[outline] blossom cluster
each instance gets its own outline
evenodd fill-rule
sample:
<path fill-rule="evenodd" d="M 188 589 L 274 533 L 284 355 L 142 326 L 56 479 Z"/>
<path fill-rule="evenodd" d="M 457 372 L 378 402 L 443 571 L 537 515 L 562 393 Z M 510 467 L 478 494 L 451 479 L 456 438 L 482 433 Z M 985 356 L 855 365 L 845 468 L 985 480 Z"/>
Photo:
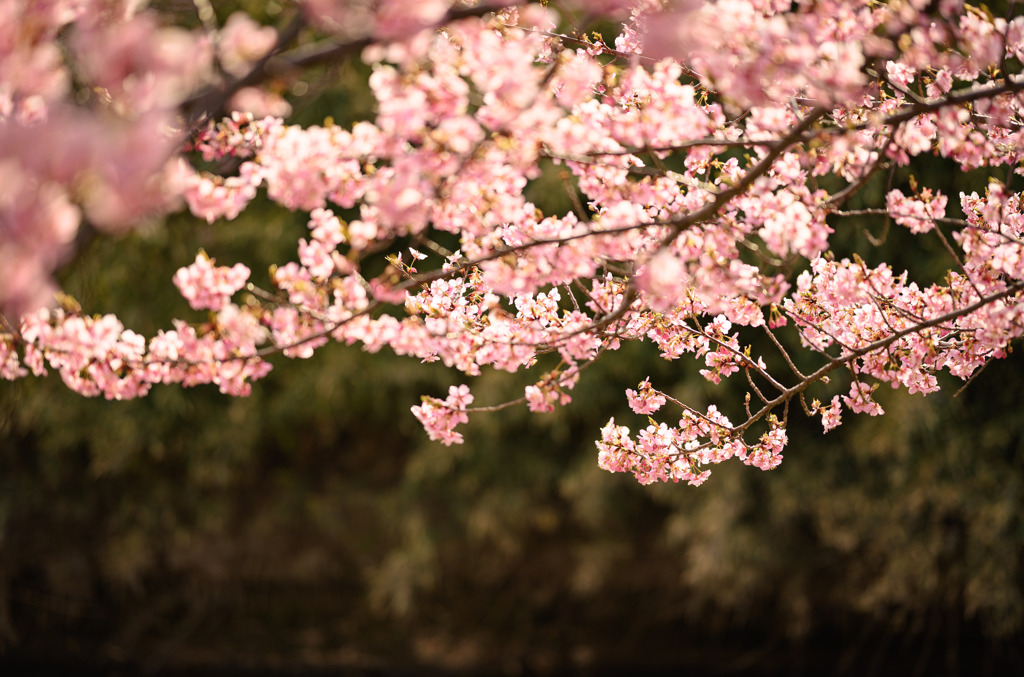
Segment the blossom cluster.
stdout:
<path fill-rule="evenodd" d="M 436 398 L 424 397 L 421 404 L 412 408 L 412 412 L 423 425 L 431 440 L 439 441 L 447 446 L 463 442 L 462 434 L 454 431 L 456 425 L 469 421 L 465 409 L 472 403 L 474 399 L 467 386 L 450 386 L 448 397 L 443 401 Z"/>
<path fill-rule="evenodd" d="M 201 309 L 220 310 L 228 304 L 230 297 L 244 286 L 251 271 L 242 264 L 236 264 L 230 268 L 223 266 L 215 266 L 212 260 L 201 251 L 193 264 L 178 270 L 172 280 L 192 308 L 197 310 Z"/>
<path fill-rule="evenodd" d="M 59 308 L 53 311 L 44 308 L 23 318 L 18 338 L 24 344 L 23 367 L 17 365 L 11 339 L 0 339 L 4 379 L 26 376 L 28 371 L 37 376 L 45 375 L 50 368 L 57 372 L 68 387 L 85 396 L 102 395 L 108 399 L 130 399 L 146 395 L 155 383 L 179 383 L 186 386 L 213 383 L 227 395 L 244 396 L 251 392 L 251 383 L 269 373 L 271 365 L 255 356 L 255 346 L 266 341 L 266 331 L 257 320 L 232 304 L 223 308 L 204 332 L 177 320 L 173 330 L 160 332 L 147 342 L 144 337 L 125 327 L 115 316 L 89 317 Z"/>

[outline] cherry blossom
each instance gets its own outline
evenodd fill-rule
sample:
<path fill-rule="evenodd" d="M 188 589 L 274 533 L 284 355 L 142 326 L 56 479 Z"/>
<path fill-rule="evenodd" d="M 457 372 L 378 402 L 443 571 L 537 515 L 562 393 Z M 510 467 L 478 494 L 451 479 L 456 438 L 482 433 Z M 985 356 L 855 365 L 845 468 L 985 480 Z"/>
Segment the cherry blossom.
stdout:
<path fill-rule="evenodd" d="M 236 264 L 229 268 L 225 266 L 215 266 L 212 260 L 201 251 L 193 264 L 187 267 L 179 269 L 172 280 L 193 309 L 221 310 L 227 304 L 229 297 L 244 286 L 250 274 L 249 269 L 242 264 Z"/>

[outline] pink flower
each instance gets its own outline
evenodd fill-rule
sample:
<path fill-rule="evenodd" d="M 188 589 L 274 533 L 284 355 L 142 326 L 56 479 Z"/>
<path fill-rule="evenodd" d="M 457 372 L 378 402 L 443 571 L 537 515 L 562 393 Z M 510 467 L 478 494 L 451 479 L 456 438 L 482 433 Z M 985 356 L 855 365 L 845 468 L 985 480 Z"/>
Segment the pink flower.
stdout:
<path fill-rule="evenodd" d="M 292 107 L 290 103 L 278 94 L 254 87 L 243 87 L 232 96 L 228 104 L 229 110 L 250 114 L 256 118 L 263 118 L 268 116 L 282 118 L 288 117 L 292 111 Z"/>
<path fill-rule="evenodd" d="M 944 217 L 947 203 L 947 196 L 940 194 L 934 196 L 930 190 L 924 191 L 919 199 L 905 197 L 900 190 L 894 189 L 887 194 L 887 209 L 889 213 L 898 224 L 908 227 L 914 233 L 924 233 L 930 231 L 934 226 L 934 221 Z"/>
<path fill-rule="evenodd" d="M 227 304 L 230 297 L 245 285 L 251 271 L 242 264 L 236 264 L 230 268 L 223 266 L 214 266 L 214 261 L 201 252 L 191 266 L 179 269 L 173 277 L 173 281 L 192 308 L 198 310 L 203 309 L 220 310 Z"/>
<path fill-rule="evenodd" d="M 663 406 L 666 402 L 666 398 L 659 392 L 653 389 L 649 383 L 649 379 L 646 379 L 638 385 L 639 392 L 627 388 L 626 393 L 629 403 L 630 408 L 637 414 L 650 414 L 655 412 Z"/>
<path fill-rule="evenodd" d="M 890 61 L 886 63 L 886 71 L 891 82 L 901 87 L 905 87 L 914 81 L 915 77 L 914 70 L 905 64 L 897 62 Z"/>
<path fill-rule="evenodd" d="M 871 397 L 872 388 L 867 384 L 859 381 L 854 381 L 851 385 L 850 394 L 841 398 L 851 410 L 856 413 L 867 413 L 873 416 L 881 415 L 885 411 Z"/>
<path fill-rule="evenodd" d="M 272 26 L 262 26 L 245 13 L 239 11 L 230 15 L 220 33 L 217 48 L 221 66 L 230 73 L 236 76 L 241 76 L 247 73 L 253 63 L 265 56 L 277 43 L 277 32 Z"/>
<path fill-rule="evenodd" d="M 465 411 L 472 402 L 474 397 L 470 394 L 468 386 L 450 386 L 448 397 L 443 401 L 436 398 L 424 397 L 421 404 L 412 408 L 412 412 L 424 427 L 430 439 L 441 442 L 447 446 L 463 443 L 463 436 L 453 430 L 457 425 L 469 421 Z"/>
<path fill-rule="evenodd" d="M 841 419 L 842 407 L 840 397 L 837 395 L 833 397 L 830 406 L 819 408 L 818 412 L 821 416 L 824 429 L 826 433 L 837 427 L 841 424 Z"/>
<path fill-rule="evenodd" d="M 637 279 L 638 286 L 648 293 L 652 307 L 656 309 L 667 310 L 675 304 L 685 292 L 689 282 L 689 276 L 685 266 L 678 256 L 667 250 L 661 250 L 651 258 L 641 272 Z"/>
<path fill-rule="evenodd" d="M 13 380 L 24 377 L 28 375 L 28 370 L 21 366 L 19 363 L 18 355 L 11 341 L 0 338 L 0 379 L 9 380 Z"/>

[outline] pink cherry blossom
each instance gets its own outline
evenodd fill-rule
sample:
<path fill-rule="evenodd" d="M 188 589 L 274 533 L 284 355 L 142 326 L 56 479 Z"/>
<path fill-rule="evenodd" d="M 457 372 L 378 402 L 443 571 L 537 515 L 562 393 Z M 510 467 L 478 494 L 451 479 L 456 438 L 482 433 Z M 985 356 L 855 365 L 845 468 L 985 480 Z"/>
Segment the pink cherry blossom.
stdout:
<path fill-rule="evenodd" d="M 640 391 L 634 391 L 630 389 L 625 390 L 631 409 L 638 414 L 648 414 L 653 413 L 660 409 L 666 402 L 666 398 L 651 387 L 649 379 L 645 379 L 638 387 Z"/>
<path fill-rule="evenodd" d="M 179 269 L 172 280 L 193 309 L 202 309 L 219 310 L 225 307 L 230 296 L 242 288 L 248 279 L 250 272 L 248 268 L 242 264 L 236 264 L 229 268 L 225 266 L 215 266 L 214 261 L 201 252 L 192 265 Z"/>
<path fill-rule="evenodd" d="M 230 73 L 237 76 L 244 75 L 253 63 L 269 53 L 277 41 L 277 32 L 273 27 L 260 25 L 244 12 L 236 12 L 230 15 L 221 30 L 217 44 L 217 53 L 221 66 Z"/>

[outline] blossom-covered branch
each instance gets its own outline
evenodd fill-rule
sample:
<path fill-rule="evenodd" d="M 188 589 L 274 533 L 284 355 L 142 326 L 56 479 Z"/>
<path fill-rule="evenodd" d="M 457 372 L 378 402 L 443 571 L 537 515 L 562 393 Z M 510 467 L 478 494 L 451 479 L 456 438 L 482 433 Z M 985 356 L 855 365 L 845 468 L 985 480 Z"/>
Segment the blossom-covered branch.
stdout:
<path fill-rule="evenodd" d="M 0 303 L 6 317 L 0 335 L 0 377 L 12 379 L 54 371 L 81 394 L 123 398 L 145 395 L 156 383 L 214 384 L 229 395 L 244 395 L 270 370 L 269 355 L 305 358 L 332 341 L 443 363 L 471 378 L 486 368 L 539 373 L 518 401 L 538 413 L 568 404 L 582 369 L 628 342 L 651 343 L 665 360 L 697 359 L 702 377 L 715 385 L 743 371 L 745 398 L 731 406 L 696 408 L 645 379 L 626 398 L 637 415 L 679 412 L 638 432 L 610 421 L 598 442 L 601 466 L 649 481 L 704 482 L 710 465 L 734 458 L 766 470 L 782 460 L 792 399 L 830 431 L 845 411 L 881 414 L 871 392 L 882 382 L 923 394 L 937 390 L 939 371 L 967 380 L 1024 333 L 1024 216 L 1019 195 L 994 173 L 1018 172 L 1024 161 L 1024 18 L 1003 19 L 954 0 L 930 9 L 908 4 L 830 0 L 781 6 L 760 0 L 599 2 L 623 27 L 615 42 L 566 31 L 553 7 L 530 3 L 505 9 L 395 0 L 370 5 L 308 0 L 304 22 L 332 36 L 329 42 L 282 52 L 295 29 L 280 36 L 238 18 L 213 47 L 199 34 L 166 33 L 147 12 L 113 19 L 95 4 L 45 18 L 43 36 L 70 27 L 73 54 L 102 96 L 81 106 L 67 103 L 68 83 L 37 92 L 9 75 L 0 129 L 1 168 L 14 196 L 0 204 Z M 296 259 L 271 266 L 272 289 L 257 289 L 244 264 L 219 265 L 202 252 L 173 281 L 203 320 L 171 320 L 171 327 L 146 340 L 112 316 L 94 317 L 65 297 L 62 306 L 48 304 L 50 271 L 68 256 L 77 224 L 83 217 L 107 229 L 125 228 L 179 200 L 208 223 L 237 217 L 259 195 L 308 216 L 308 233 L 296 243 Z M 242 84 L 258 84 L 277 62 L 299 69 L 356 52 L 369 64 L 377 117 L 346 128 L 331 124 L 303 128 L 249 112 L 205 124 L 186 139 L 172 112 L 218 109 L 220 99 Z M 855 227 L 853 217 L 891 220 L 910 237 L 941 237 L 948 273 L 926 285 L 885 263 L 869 266 L 862 252 L 839 250 L 834 229 Z M 987 190 L 954 198 L 913 178 L 884 190 L 884 203 L 852 206 L 883 173 L 912 172 L 918 158 L 936 156 L 969 170 L 990 170 Z M 426 397 L 413 411 L 433 439 L 456 444 L 471 413 L 506 405 L 476 406 L 467 385 L 459 384 L 444 398 Z M 564 174 L 574 209 L 546 214 L 525 193 L 552 166 Z M 203 68 L 167 47 L 160 61 L 144 42 L 189 45 L 188 59 L 216 59 L 234 78 L 201 85 Z M 59 168 L 21 138 L 26 129 L 49 142 L 76 140 L 81 151 Z M 776 374 L 751 341 L 765 332 L 788 370 Z M 98 124 L 130 134 L 99 147 L 77 140 Z M 110 24 L 138 31 L 137 40 L 103 47 Z M 171 130 L 144 147 L 129 142 L 153 125 Z M 58 58 L 40 42 L 27 42 L 23 52 L 42 60 Z M 228 157 L 224 176 L 195 168 Z M 136 171 L 125 179 L 111 164 L 131 160 Z M 25 3 L 13 2 L 23 22 L 35 16 Z"/>

